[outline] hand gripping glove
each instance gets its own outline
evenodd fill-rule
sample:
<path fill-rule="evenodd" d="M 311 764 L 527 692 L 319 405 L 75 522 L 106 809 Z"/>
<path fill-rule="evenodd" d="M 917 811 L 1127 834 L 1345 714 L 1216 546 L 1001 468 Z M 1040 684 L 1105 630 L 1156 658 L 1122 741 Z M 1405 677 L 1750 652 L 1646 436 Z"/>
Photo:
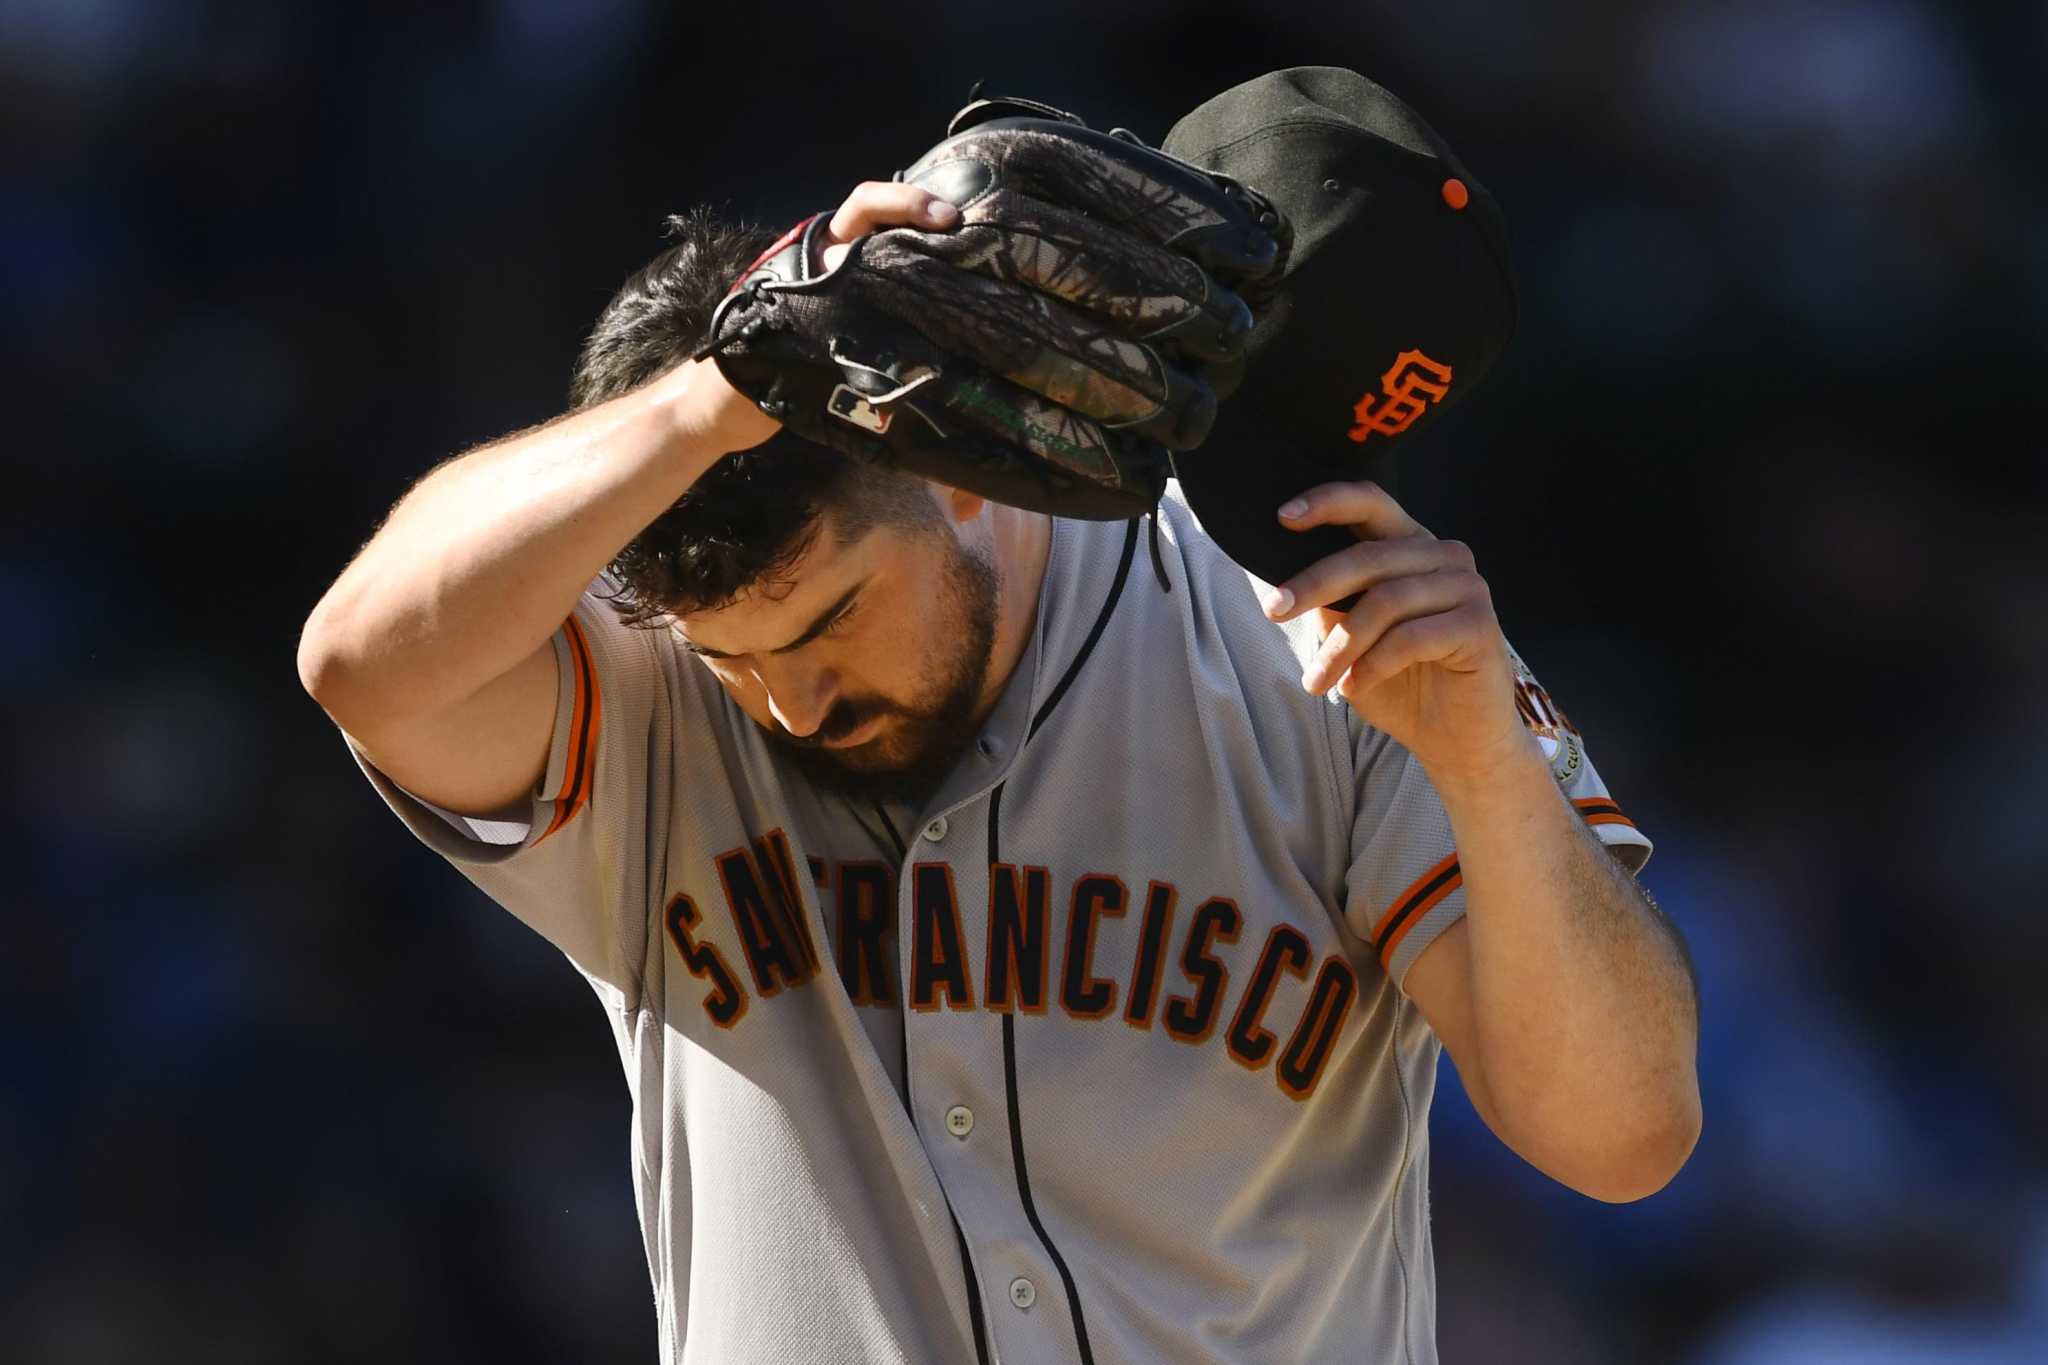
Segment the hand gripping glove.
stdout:
<path fill-rule="evenodd" d="M 897 227 L 859 238 L 834 270 L 822 268 L 828 214 L 800 222 L 743 274 L 715 311 L 704 347 L 730 382 L 793 432 L 862 460 L 888 464 L 1019 507 L 1070 517 L 1117 520 L 1152 510 L 1172 472 L 1170 451 L 1193 449 L 1206 435 L 1261 306 L 1285 269 L 1289 230 L 1267 200 L 1245 186 L 1147 147 L 1123 130 L 1104 134 L 1049 106 L 1009 99 L 971 102 L 950 124 L 947 137 L 897 177 L 944 197 L 961 210 L 961 224 L 942 234 Z"/>

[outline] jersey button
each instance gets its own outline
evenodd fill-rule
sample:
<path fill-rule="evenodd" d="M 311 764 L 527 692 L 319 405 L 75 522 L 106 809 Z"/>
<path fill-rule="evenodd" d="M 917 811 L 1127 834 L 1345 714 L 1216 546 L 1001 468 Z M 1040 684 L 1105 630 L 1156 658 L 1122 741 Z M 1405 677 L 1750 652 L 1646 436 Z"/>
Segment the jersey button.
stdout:
<path fill-rule="evenodd" d="M 944 1120 L 947 1131 L 957 1138 L 965 1138 L 973 1129 L 975 1118 L 971 1109 L 962 1105 L 955 1105 L 946 1111 Z"/>
<path fill-rule="evenodd" d="M 1003 743 L 1001 739 L 993 735 L 985 735 L 977 741 L 977 750 L 985 760 L 993 760 L 999 757 L 1003 751 Z"/>
<path fill-rule="evenodd" d="M 1009 1287 L 1010 1299 L 1014 1305 L 1020 1309 L 1029 1309 L 1035 1301 L 1036 1294 L 1035 1285 L 1027 1278 L 1021 1276 L 1013 1279 Z"/>
<path fill-rule="evenodd" d="M 949 828 L 948 821 L 943 815 L 934 819 L 925 827 L 924 834 L 925 838 L 933 843 L 941 841 L 946 837 Z"/>

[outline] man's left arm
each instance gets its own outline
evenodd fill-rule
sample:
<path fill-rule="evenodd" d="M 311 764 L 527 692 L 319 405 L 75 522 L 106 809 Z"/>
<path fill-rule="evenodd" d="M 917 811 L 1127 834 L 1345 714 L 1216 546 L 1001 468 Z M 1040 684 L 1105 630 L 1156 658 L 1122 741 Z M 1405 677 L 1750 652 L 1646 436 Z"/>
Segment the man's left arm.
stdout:
<path fill-rule="evenodd" d="M 1698 1009 L 1683 946 L 1651 900 L 1565 804 L 1540 754 L 1525 773 L 1502 773 L 1497 781 L 1455 792 L 1437 783 L 1455 832 L 1467 914 L 1427 948 L 1410 968 L 1402 985 L 1443 1041 L 1475 1106 L 1500 1138 L 1532 1165 L 1584 1194 L 1611 1201 L 1639 1199 L 1663 1187 L 1685 1163 L 1699 1132 L 1701 1116 L 1695 1069 Z"/>
<path fill-rule="evenodd" d="M 1292 577 L 1268 599 L 1268 614 L 1278 621 L 1316 610 L 1325 637 L 1302 682 L 1313 693 L 1336 688 L 1362 718 L 1409 749 L 1434 785 L 1452 825 L 1465 895 L 1466 915 L 1428 947 L 1408 970 L 1402 986 L 1445 1044 L 1478 1111 L 1504 1143 L 1552 1177 L 1596 1199 L 1640 1199 L 1667 1184 L 1689 1155 L 1702 1123 L 1696 1073 L 1697 997 L 1685 949 L 1673 926 L 1578 817 L 1514 706 L 1513 667 L 1486 588 L 1466 546 L 1434 538 L 1373 484 L 1326 484 L 1290 503 L 1284 526 L 1348 525 L 1360 542 Z M 1342 614 L 1326 607 L 1355 594 L 1358 601 Z"/>

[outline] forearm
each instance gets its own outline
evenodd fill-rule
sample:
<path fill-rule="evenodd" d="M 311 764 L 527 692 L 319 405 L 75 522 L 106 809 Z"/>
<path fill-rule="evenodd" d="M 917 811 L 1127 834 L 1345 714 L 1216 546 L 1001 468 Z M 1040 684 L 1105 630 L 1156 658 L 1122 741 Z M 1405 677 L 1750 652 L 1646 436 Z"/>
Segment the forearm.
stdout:
<path fill-rule="evenodd" d="M 1474 1057 L 1494 1123 L 1518 1153 L 1558 1179 L 1602 1198 L 1634 1198 L 1664 1184 L 1689 1152 L 1700 1122 L 1696 1079 L 1697 1003 L 1683 947 L 1661 914 L 1573 812 L 1532 744 L 1526 760 L 1480 781 L 1437 782 L 1453 826 L 1466 899 Z"/>
<path fill-rule="evenodd" d="M 707 414 L 714 409 L 701 392 L 709 367 L 688 364 L 638 391 L 463 455 L 437 468 L 413 487 L 322 599 L 308 620 L 300 647 L 300 670 L 331 710 L 370 704 L 429 712 L 463 700 L 530 654 L 558 627 L 585 586 L 620 550 L 727 451 Z"/>

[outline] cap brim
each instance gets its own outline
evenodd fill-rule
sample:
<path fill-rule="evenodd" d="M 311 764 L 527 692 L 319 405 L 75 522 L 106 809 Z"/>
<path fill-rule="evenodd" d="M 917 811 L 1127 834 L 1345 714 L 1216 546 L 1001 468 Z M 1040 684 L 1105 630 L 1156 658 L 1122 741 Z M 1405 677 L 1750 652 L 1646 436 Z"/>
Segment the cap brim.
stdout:
<path fill-rule="evenodd" d="M 1183 495 L 1205 530 L 1224 553 L 1267 583 L 1280 584 L 1310 565 L 1357 542 L 1345 527 L 1317 527 L 1304 531 L 1291 531 L 1279 520 L 1278 509 L 1285 502 L 1323 483 L 1369 479 L 1394 492 L 1395 463 L 1391 450 L 1380 456 L 1363 452 L 1355 466 L 1340 471 L 1261 432 L 1253 410 L 1224 403 L 1214 429 L 1200 449 L 1176 456 Z M 1228 462 L 1228 474 L 1199 467 L 1208 462 Z"/>

